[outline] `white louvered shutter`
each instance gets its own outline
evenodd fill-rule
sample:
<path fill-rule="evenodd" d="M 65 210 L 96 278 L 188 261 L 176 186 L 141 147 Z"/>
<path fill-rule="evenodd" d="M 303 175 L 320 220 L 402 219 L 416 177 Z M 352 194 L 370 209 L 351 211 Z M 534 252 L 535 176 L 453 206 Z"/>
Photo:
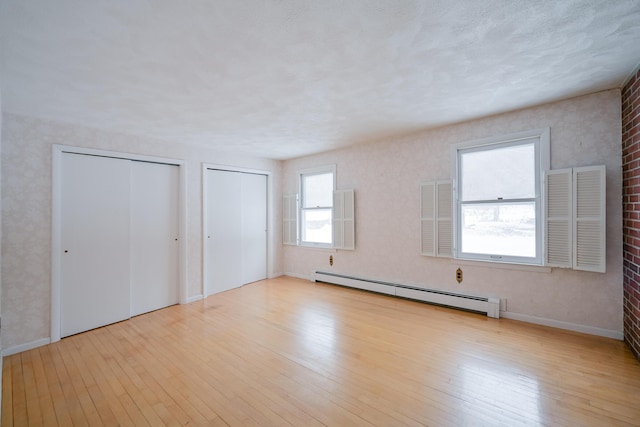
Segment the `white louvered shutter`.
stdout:
<path fill-rule="evenodd" d="M 343 232 L 343 249 L 355 250 L 355 197 L 354 190 L 345 190 L 344 193 Z"/>
<path fill-rule="evenodd" d="M 355 250 L 355 205 L 354 190 L 338 190 L 333 192 L 333 247 L 337 249 L 351 250 Z"/>
<path fill-rule="evenodd" d="M 436 217 L 436 182 L 427 182 L 421 184 L 421 210 L 420 214 L 421 218 L 421 254 L 428 256 L 436 256 L 436 233 L 435 229 Z"/>
<path fill-rule="evenodd" d="M 334 191 L 333 194 L 333 247 L 337 249 L 342 249 L 344 240 L 343 235 L 343 222 L 344 198 L 344 194 L 340 191 Z"/>
<path fill-rule="evenodd" d="M 283 195 L 283 244 L 288 245 L 297 245 L 297 194 Z"/>
<path fill-rule="evenodd" d="M 436 224 L 436 243 L 437 251 L 436 255 L 440 257 L 453 257 L 453 251 L 452 216 L 452 181 L 438 181 L 436 185 L 436 207 L 437 211 Z"/>
<path fill-rule="evenodd" d="M 605 273 L 606 268 L 606 253 L 605 249 L 606 227 L 606 171 L 604 166 L 588 166 L 588 167 L 573 168 L 574 218 L 573 230 L 574 234 L 574 248 L 573 269 Z"/>
<path fill-rule="evenodd" d="M 572 210 L 573 206 L 572 199 L 573 190 L 572 185 L 572 169 L 564 169 L 560 170 L 548 171 L 546 174 L 545 184 L 546 208 L 546 233 L 545 240 L 546 244 L 545 259 L 545 263 L 547 266 L 569 268 L 573 267 L 572 256 Z"/>

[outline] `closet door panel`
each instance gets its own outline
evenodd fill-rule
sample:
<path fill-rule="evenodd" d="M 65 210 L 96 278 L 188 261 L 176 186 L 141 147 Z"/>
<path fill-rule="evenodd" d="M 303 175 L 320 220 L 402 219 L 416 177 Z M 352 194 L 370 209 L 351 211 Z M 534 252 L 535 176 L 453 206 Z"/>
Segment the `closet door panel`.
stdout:
<path fill-rule="evenodd" d="M 172 165 L 133 161 L 131 166 L 131 315 L 133 316 L 173 305 L 178 303 L 178 190 L 179 170 L 178 166 Z"/>
<path fill-rule="evenodd" d="M 130 314 L 130 253 L 129 249 L 130 201 L 130 162 L 125 160 L 87 155 L 64 153 L 62 157 L 61 226 L 61 278 L 62 282 L 61 303 L 61 337 L 67 336 L 129 318 Z"/>
<path fill-rule="evenodd" d="M 266 279 L 267 275 L 267 239 L 266 235 L 267 223 L 267 201 L 266 197 L 267 191 L 267 176 L 263 175 L 242 173 L 242 227 L 241 231 L 242 251 L 242 284 L 244 284 Z"/>
<path fill-rule="evenodd" d="M 215 170 L 206 170 L 207 186 L 207 237 L 206 241 L 208 258 L 207 263 L 207 295 L 209 295 L 242 286 L 242 243 L 241 239 L 242 219 L 242 202 L 241 198 L 242 180 L 242 173 Z"/>

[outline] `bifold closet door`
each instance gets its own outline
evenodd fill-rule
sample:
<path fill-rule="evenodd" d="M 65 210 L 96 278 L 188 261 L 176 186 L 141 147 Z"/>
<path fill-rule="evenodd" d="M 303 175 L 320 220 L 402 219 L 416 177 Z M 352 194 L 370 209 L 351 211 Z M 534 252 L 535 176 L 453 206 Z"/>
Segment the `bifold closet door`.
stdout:
<path fill-rule="evenodd" d="M 267 177 L 265 175 L 206 169 L 207 195 L 206 224 L 207 228 L 206 242 L 207 246 L 207 295 L 235 288 L 248 283 L 266 278 L 266 203 Z"/>
<path fill-rule="evenodd" d="M 65 153 L 62 156 L 61 225 L 61 336 L 63 337 L 126 319 L 130 317 L 130 246 L 129 242 L 130 212 L 130 161 L 104 157 Z"/>
<path fill-rule="evenodd" d="M 213 294 L 242 286 L 242 274 L 241 270 L 242 248 L 241 234 L 242 224 L 242 209 L 240 196 L 242 182 L 240 173 L 216 170 L 207 170 L 207 217 L 208 273 L 207 294 Z"/>
<path fill-rule="evenodd" d="M 61 165 L 61 304 L 60 308 L 61 338 L 127 319 L 133 316 L 178 303 L 178 275 L 179 265 L 178 246 L 179 166 L 73 153 L 63 153 Z"/>
<path fill-rule="evenodd" d="M 266 235 L 267 223 L 266 215 L 267 211 L 267 179 L 266 175 L 242 173 L 242 182 L 241 198 L 242 212 L 242 284 L 263 280 L 267 277 L 267 251 L 267 239 Z"/>
<path fill-rule="evenodd" d="M 178 199 L 179 167 L 175 165 L 131 161 L 131 231 L 130 236 L 131 246 L 131 316 L 137 315 L 169 306 L 178 303 Z"/>

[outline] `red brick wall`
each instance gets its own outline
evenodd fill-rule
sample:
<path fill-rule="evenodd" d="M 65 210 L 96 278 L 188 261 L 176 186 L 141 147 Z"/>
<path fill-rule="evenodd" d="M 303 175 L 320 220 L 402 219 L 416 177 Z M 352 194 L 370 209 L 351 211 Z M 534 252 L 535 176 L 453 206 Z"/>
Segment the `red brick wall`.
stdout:
<path fill-rule="evenodd" d="M 624 261 L 624 333 L 625 341 L 639 360 L 640 358 L 640 69 L 635 74 L 625 85 L 622 91 L 622 151 L 623 175 Z"/>

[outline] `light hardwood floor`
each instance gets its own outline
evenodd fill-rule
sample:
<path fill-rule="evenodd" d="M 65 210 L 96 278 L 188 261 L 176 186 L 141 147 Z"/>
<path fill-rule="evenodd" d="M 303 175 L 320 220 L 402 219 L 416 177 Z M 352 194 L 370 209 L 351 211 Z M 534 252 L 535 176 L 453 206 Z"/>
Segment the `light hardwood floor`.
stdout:
<path fill-rule="evenodd" d="M 3 375 L 2 426 L 45 425 L 190 425 L 345 426 L 364 425 L 394 426 L 527 425 L 640 425 L 640 364 L 622 342 L 458 311 L 365 292 L 285 277 L 252 284 L 190 304 L 164 309 L 5 358 Z"/>

